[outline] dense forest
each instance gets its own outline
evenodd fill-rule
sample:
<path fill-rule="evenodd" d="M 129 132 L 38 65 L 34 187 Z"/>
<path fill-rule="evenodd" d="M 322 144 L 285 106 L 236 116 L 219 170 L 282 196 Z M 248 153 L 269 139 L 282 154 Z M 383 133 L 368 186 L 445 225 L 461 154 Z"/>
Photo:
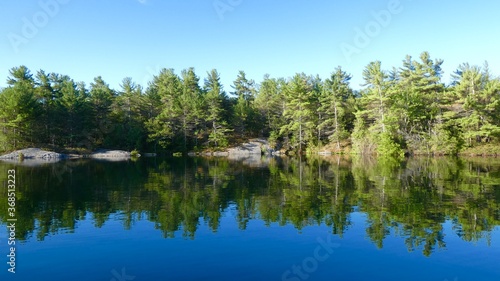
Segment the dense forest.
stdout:
<path fill-rule="evenodd" d="M 380 61 L 370 62 L 362 72 L 364 82 L 362 90 L 353 90 L 350 84 L 351 75 L 338 66 L 327 79 L 299 73 L 290 78 L 272 78 L 267 74 L 259 84 L 248 78 L 243 70 L 239 72 L 231 87 L 232 92 L 226 92 L 215 69 L 207 73 L 202 85 L 193 68 L 182 70 L 179 76 L 173 69 L 162 69 L 145 88 L 128 78 L 123 79 L 119 90 L 113 89 L 99 76 L 88 86 L 81 82 L 76 82 L 68 76 L 41 70 L 34 74 L 25 66 L 11 68 L 6 87 L 0 92 L 0 151 L 8 151 L 32 146 L 58 150 L 89 151 L 97 148 L 132 149 L 148 152 L 200 150 L 204 149 L 219 150 L 252 137 L 267 137 L 276 148 L 296 152 L 313 152 L 323 149 L 338 152 L 400 156 L 407 154 L 457 154 L 461 152 L 499 154 L 500 128 L 500 79 L 490 74 L 487 63 L 481 67 L 463 64 L 452 74 L 452 82 L 447 86 L 442 80 L 442 60 L 432 58 L 424 51 L 417 60 L 408 55 L 400 66 L 387 70 L 383 69 Z"/>

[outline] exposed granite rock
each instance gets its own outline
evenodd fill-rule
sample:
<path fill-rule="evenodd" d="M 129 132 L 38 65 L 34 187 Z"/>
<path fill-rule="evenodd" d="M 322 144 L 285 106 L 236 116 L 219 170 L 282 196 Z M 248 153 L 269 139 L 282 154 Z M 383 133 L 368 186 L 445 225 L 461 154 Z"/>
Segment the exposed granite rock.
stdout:
<path fill-rule="evenodd" d="M 28 148 L 19 150 L 0 156 L 0 160 L 11 162 L 19 162 L 19 160 L 30 161 L 34 164 L 47 163 L 57 162 L 61 159 L 80 158 L 84 158 L 103 159 L 111 161 L 120 161 L 127 160 L 131 158 L 131 153 L 126 151 L 120 150 L 110 150 L 104 149 L 98 150 L 88 155 L 83 155 L 69 154 L 69 155 L 48 151 L 43 150 L 39 148 Z M 23 155 L 22 160 L 20 157 L 21 153 Z M 36 163 L 32 162 L 36 160 Z"/>
<path fill-rule="evenodd" d="M 67 158 L 67 156 L 66 155 L 54 152 L 48 151 L 43 150 L 39 148 L 28 148 L 20 150 L 19 150 L 0 156 L 0 159 L 18 159 L 20 158 L 20 154 L 22 154 L 24 159 L 47 159 L 45 160 L 54 159 L 60 159 Z"/>
<path fill-rule="evenodd" d="M 234 148 L 230 148 L 226 151 L 228 151 L 229 155 L 261 155 L 263 151 L 264 152 L 270 154 L 271 152 L 268 141 L 264 139 L 253 139 L 246 143 L 244 143 Z"/>
<path fill-rule="evenodd" d="M 97 151 L 96 151 L 89 155 L 90 158 L 102 159 L 105 158 L 123 158 L 127 159 L 131 157 L 131 153 L 126 151 L 120 150 L 110 150 L 102 149 Z"/>

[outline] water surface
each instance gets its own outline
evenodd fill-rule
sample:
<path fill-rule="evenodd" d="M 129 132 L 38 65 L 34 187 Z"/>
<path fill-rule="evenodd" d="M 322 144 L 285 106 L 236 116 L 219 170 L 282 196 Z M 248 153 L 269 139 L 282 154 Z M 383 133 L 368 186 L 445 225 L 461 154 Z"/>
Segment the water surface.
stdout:
<path fill-rule="evenodd" d="M 0 163 L 0 175 L 6 180 L 7 169 L 15 169 L 17 190 L 16 275 L 7 272 L 7 204 L 0 204 L 0 245 L 2 260 L 1 280 L 294 280 L 500 280 L 500 159 L 415 158 L 400 162 L 389 160 L 331 158 L 316 159 L 260 159 L 249 161 L 230 161 L 225 159 L 177 158 L 145 158 L 138 161 L 112 162 L 89 160 L 72 160 L 36 165 Z M 5 186 L 0 193 L 1 202 L 6 202 L 7 192 Z"/>

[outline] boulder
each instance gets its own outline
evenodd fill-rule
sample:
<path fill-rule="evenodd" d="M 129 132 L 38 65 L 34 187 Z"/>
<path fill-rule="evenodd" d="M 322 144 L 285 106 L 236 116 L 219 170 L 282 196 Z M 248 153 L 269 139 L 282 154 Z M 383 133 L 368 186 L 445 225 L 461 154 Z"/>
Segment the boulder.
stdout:
<path fill-rule="evenodd" d="M 0 159 L 19 159 L 21 154 L 22 154 L 24 159 L 42 159 L 46 160 L 53 159 L 60 159 L 67 158 L 67 156 L 66 155 L 54 152 L 48 151 L 43 150 L 39 148 L 27 148 L 25 149 L 19 150 L 0 156 Z"/>
<path fill-rule="evenodd" d="M 91 158 L 101 159 L 106 158 L 116 158 L 127 159 L 131 157 L 131 153 L 126 151 L 120 150 L 109 150 L 103 149 L 92 153 L 88 156 Z"/>

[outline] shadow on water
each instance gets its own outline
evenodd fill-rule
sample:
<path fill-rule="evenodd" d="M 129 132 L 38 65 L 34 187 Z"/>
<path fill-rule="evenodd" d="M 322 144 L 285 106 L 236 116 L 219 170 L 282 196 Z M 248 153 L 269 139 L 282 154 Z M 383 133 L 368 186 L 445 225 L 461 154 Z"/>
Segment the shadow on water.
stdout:
<path fill-rule="evenodd" d="M 120 219 L 125 229 L 131 229 L 138 220 L 150 220 L 165 237 L 173 237 L 181 232 L 184 237 L 194 238 L 200 223 L 205 223 L 214 233 L 221 227 L 221 219 L 230 209 L 242 231 L 251 220 L 262 220 L 265 224 L 292 225 L 299 230 L 307 226 L 323 224 L 331 228 L 332 233 L 341 237 L 350 229 L 352 213 L 361 212 L 367 217 L 365 226 L 366 236 L 381 249 L 387 236 L 396 235 L 403 238 L 409 251 L 419 249 L 428 256 L 437 248 L 446 246 L 443 230 L 444 222 L 451 222 L 454 231 L 462 240 L 472 242 L 483 240 L 489 243 L 491 233 L 500 223 L 500 159 L 426 158 L 411 158 L 401 161 L 391 159 L 351 158 L 333 156 L 311 159 L 252 158 L 246 159 L 206 158 L 147 158 L 136 161 L 110 162 L 83 159 L 62 161 L 37 165 L 19 165 L 15 163 L 0 162 L 0 174 L 7 175 L 7 169 L 16 169 L 17 201 L 17 237 L 22 241 L 34 236 L 41 241 L 48 235 L 76 231 L 78 221 L 89 219 L 99 229 L 109 220 Z M 7 216 L 7 204 L 0 204 L 0 221 L 5 224 Z M 2 188 L 1 197 L 7 198 L 7 190 Z"/>

